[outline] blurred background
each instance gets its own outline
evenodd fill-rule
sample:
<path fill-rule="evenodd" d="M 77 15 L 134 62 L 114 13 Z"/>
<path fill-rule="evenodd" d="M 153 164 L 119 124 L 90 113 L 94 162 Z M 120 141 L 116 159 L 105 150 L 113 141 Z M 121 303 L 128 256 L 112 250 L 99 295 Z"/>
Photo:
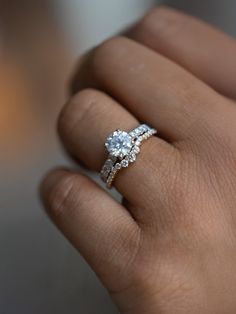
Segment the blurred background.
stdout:
<path fill-rule="evenodd" d="M 24 0 L 18 1 L 0 0 L 0 177 L 0 314 L 71 314 L 75 313 L 96 314 L 117 313 L 106 292 L 84 261 L 49 221 L 43 211 L 37 195 L 37 188 L 42 175 L 52 166 L 70 163 L 63 154 L 55 132 L 56 118 L 67 97 L 67 83 L 79 55 L 111 35 L 133 23 L 155 4 L 155 0 L 46 0 L 36 1 Z M 160 1 L 200 17 L 218 26 L 236 37 L 236 1 L 192 0 Z"/>

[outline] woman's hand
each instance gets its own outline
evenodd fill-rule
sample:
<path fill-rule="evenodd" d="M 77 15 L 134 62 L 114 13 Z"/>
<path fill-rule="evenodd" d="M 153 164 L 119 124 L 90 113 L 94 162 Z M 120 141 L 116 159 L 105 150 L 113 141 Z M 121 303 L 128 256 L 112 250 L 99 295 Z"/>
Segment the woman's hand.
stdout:
<path fill-rule="evenodd" d="M 197 20 L 165 7 L 160 7 L 149 14 L 124 37 L 111 38 L 87 56 L 76 75 L 73 86 L 77 91 L 63 110 L 59 120 L 59 131 L 64 144 L 68 151 L 90 169 L 99 171 L 106 158 L 104 142 L 108 134 L 118 128 L 129 130 L 138 125 L 138 120 L 158 129 L 158 136 L 152 138 L 142 145 L 141 152 L 136 162 L 128 168 L 119 172 L 114 185 L 124 197 L 123 205 L 119 204 L 106 192 L 88 178 L 79 173 L 66 170 L 56 170 L 51 172 L 44 182 L 42 188 L 43 198 L 47 209 L 54 222 L 86 259 L 107 288 L 121 312 L 132 314 L 173 313 L 236 314 L 236 103 L 231 99 L 236 98 L 236 42 L 231 38 Z"/>

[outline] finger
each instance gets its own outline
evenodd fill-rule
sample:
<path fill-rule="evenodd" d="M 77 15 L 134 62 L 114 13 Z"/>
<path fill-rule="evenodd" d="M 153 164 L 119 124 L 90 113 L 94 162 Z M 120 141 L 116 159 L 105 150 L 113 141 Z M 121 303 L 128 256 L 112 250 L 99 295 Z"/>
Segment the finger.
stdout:
<path fill-rule="evenodd" d="M 99 171 L 107 158 L 107 153 L 104 146 L 107 136 L 117 128 L 128 131 L 139 125 L 138 121 L 127 111 L 110 97 L 99 91 L 87 89 L 80 92 L 73 97 L 63 110 L 59 120 L 59 132 L 64 143 L 67 148 L 75 157 L 83 162 L 89 168 Z M 121 193 L 131 202 L 135 205 L 143 206 L 147 204 L 147 200 L 151 194 L 151 190 L 155 187 L 161 194 L 166 186 L 166 179 L 167 171 L 171 171 L 176 165 L 175 153 L 175 148 L 171 145 L 157 137 L 153 137 L 141 145 L 141 151 L 136 161 L 127 168 L 120 170 L 114 182 L 114 184 Z M 146 195 L 144 199 L 143 195 Z"/>
<path fill-rule="evenodd" d="M 236 40 L 207 24 L 193 17 L 189 16 L 171 8 L 160 6 L 152 11 L 128 33 L 128 36 L 164 55 L 178 63 L 187 69 L 195 75 L 223 94 L 229 97 L 236 98 Z"/>
<path fill-rule="evenodd" d="M 74 246 L 78 249 L 95 271 L 107 287 L 112 290 L 121 289 L 117 284 L 122 285 L 122 279 L 120 276 L 124 271 L 132 257 L 137 250 L 139 238 L 139 227 L 127 211 L 104 191 L 89 179 L 77 173 L 73 173 L 65 170 L 53 170 L 45 179 L 42 185 L 42 196 L 46 209 L 53 221 Z"/>
<path fill-rule="evenodd" d="M 209 123 L 209 117 L 218 110 L 216 103 L 219 103 L 219 96 L 210 88 L 191 74 L 175 63 L 132 40 L 122 37 L 111 39 L 103 44 L 93 52 L 87 60 L 86 65 L 87 76 L 90 73 L 90 83 L 92 79 L 98 86 L 106 91 L 114 97 L 141 121 L 148 121 L 152 126 L 156 127 L 163 138 L 169 141 L 177 141 L 189 137 L 199 129 L 199 123 Z M 79 69 L 75 81 L 79 86 L 81 81 L 86 84 L 82 73 Z"/>

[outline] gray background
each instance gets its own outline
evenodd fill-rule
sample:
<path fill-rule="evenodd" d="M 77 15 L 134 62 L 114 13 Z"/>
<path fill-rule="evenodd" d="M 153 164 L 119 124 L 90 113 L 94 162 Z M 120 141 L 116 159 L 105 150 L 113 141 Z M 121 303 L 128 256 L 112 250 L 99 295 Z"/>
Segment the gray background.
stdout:
<path fill-rule="evenodd" d="M 96 278 L 94 274 L 79 255 L 48 220 L 43 211 L 37 196 L 37 186 L 43 173 L 52 166 L 68 163 L 61 150 L 56 137 L 54 129 L 55 119 L 60 108 L 55 103 L 63 103 L 66 96 L 64 92 L 65 82 L 78 54 L 125 26 L 134 21 L 140 16 L 152 5 L 152 1 L 141 0 L 91 1 L 55 1 L 43 1 L 39 4 L 33 4 L 29 1 L 22 1 L 19 6 L 10 1 L 0 2 L 4 6 L 1 12 L 6 33 L 5 38 L 6 51 L 23 66 L 25 72 L 30 81 L 38 87 L 33 89 L 38 103 L 32 104 L 37 115 L 37 123 L 44 127 L 38 128 L 39 132 L 34 130 L 30 145 L 26 146 L 24 153 L 16 150 L 11 161 L 1 158 L 0 203 L 1 216 L 0 224 L 0 314 L 70 314 L 77 313 L 96 314 L 117 313 L 107 294 Z M 197 1 L 165 1 L 167 3 L 211 22 L 232 35 L 236 35 L 236 2 L 227 0 L 217 1 L 211 0 Z M 55 35 L 51 36 L 58 39 L 57 46 L 59 53 L 49 60 L 43 53 L 37 58 L 36 50 L 41 52 L 40 46 L 29 45 L 29 38 L 33 39 L 30 43 L 38 43 L 51 34 Z M 57 32 L 52 28 L 43 28 L 43 35 L 37 36 L 38 27 L 42 28 L 51 19 L 57 27 Z M 42 60 L 46 61 L 40 66 L 51 69 L 51 64 L 55 64 L 55 71 L 49 71 L 48 75 L 41 73 L 38 64 Z M 25 28 L 23 23 L 29 23 L 30 16 L 36 12 L 39 18 L 33 21 L 31 30 Z M 54 80 L 49 76 L 60 68 L 60 79 Z M 9 23 L 14 19 L 22 22 Z M 37 59 L 32 61 L 32 55 Z M 37 21 L 37 28 L 33 27 Z M 62 45 L 58 44 L 62 39 Z"/>

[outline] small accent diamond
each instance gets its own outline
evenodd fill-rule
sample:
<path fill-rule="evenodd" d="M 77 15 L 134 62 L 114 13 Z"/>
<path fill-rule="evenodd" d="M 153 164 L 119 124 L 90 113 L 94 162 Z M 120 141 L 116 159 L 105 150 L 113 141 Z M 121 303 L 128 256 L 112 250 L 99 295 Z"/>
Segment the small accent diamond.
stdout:
<path fill-rule="evenodd" d="M 140 148 L 137 146 L 136 145 L 133 149 L 133 151 L 136 155 L 137 154 L 140 152 Z"/>
<path fill-rule="evenodd" d="M 120 163 L 117 163 L 115 166 L 116 169 L 119 170 L 120 170 L 122 166 L 121 165 Z"/>
<path fill-rule="evenodd" d="M 121 162 L 122 167 L 126 167 L 124 168 L 128 167 L 129 163 L 128 160 L 125 159 L 121 161 Z"/>
<path fill-rule="evenodd" d="M 131 154 L 129 157 L 129 161 L 132 162 L 134 162 L 136 159 L 136 155 L 135 154 Z"/>

